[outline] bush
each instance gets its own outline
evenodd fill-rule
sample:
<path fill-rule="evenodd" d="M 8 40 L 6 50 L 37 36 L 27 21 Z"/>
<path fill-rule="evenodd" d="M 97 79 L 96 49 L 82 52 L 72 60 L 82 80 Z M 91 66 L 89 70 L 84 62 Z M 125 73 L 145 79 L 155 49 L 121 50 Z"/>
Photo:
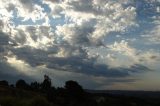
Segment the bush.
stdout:
<path fill-rule="evenodd" d="M 67 81 L 65 84 L 65 88 L 70 91 L 73 92 L 79 92 L 77 93 L 81 92 L 79 93 L 83 92 L 83 89 L 81 85 L 80 85 L 75 81 L 69 80 L 71 81 Z"/>
<path fill-rule="evenodd" d="M 8 82 L 4 80 L 2 80 L 1 82 L 0 80 L 0 85 L 4 86 L 8 86 Z"/>

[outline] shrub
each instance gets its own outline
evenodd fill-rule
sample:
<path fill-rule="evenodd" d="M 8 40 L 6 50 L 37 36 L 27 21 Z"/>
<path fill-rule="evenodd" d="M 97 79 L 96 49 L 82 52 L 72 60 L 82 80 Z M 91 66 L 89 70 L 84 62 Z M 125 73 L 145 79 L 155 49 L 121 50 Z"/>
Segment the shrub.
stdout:
<path fill-rule="evenodd" d="M 4 80 L 2 80 L 1 82 L 0 80 L 0 85 L 7 86 L 8 86 L 8 82 Z"/>

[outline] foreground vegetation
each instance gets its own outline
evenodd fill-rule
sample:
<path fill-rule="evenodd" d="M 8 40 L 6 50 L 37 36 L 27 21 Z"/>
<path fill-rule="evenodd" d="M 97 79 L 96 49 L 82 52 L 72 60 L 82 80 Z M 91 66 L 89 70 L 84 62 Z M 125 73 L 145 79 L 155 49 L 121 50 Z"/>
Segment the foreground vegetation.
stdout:
<path fill-rule="evenodd" d="M 66 82 L 64 87 L 62 88 L 56 88 L 52 86 L 51 85 L 51 81 L 49 77 L 45 75 L 44 77 L 44 81 L 42 83 L 34 82 L 30 83 L 32 84 L 28 84 L 23 80 L 21 79 L 17 81 L 15 85 L 8 85 L 8 81 L 0 81 L 0 106 L 159 106 L 160 104 L 160 98 L 140 97 L 126 96 L 120 95 L 116 95 L 104 93 L 89 93 L 84 90 L 83 89 L 76 81 L 68 81 Z"/>

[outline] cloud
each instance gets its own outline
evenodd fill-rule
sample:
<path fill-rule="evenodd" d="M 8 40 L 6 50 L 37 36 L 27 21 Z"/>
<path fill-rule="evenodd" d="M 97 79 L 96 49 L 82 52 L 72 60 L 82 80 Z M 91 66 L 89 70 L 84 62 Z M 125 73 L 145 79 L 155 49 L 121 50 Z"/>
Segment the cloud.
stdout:
<path fill-rule="evenodd" d="M 66 5 L 64 14 L 72 21 L 78 24 L 84 24 L 83 26 L 87 25 L 89 21 L 91 23 L 92 23 L 92 19 L 94 19 L 96 23 L 95 25 L 90 24 L 93 26 L 94 30 L 91 34 L 92 39 L 98 40 L 102 38 L 101 37 L 108 35 L 109 32 L 117 31 L 118 32 L 123 32 L 128 27 L 136 25 L 135 17 L 136 17 L 135 7 L 134 7 L 130 5 L 127 7 L 123 7 L 123 3 L 122 2 L 118 2 L 110 1 L 112 0 L 106 1 L 102 0 L 98 2 L 99 1 L 94 0 L 94 1 L 87 0 L 87 1 L 78 0 L 76 1 L 71 1 L 65 2 L 65 6 Z M 87 24 L 84 23 L 87 22 Z"/>
<path fill-rule="evenodd" d="M 29 3 L 27 0 L 27 2 L 24 0 L 23 0 L 19 3 L 15 4 L 16 6 L 17 12 L 17 16 L 23 18 L 23 21 L 29 20 L 30 19 L 34 22 L 38 21 L 36 20 L 41 20 L 45 17 L 46 13 L 42 12 L 45 10 L 39 5 L 36 4 L 32 5 L 34 4 L 30 1 Z"/>
<path fill-rule="evenodd" d="M 141 65 L 147 67 L 152 67 L 151 64 L 153 65 L 154 64 L 159 63 L 160 57 L 160 55 L 158 51 L 156 50 L 151 49 L 146 51 L 144 50 L 140 50 L 133 47 L 129 45 L 127 41 L 122 40 L 121 42 L 115 42 L 114 44 L 106 46 L 109 48 L 108 54 L 105 58 L 107 59 L 107 64 L 112 67 L 131 67 L 135 65 L 136 64 Z"/>
<path fill-rule="evenodd" d="M 151 1 L 147 0 L 143 0 L 141 1 L 137 1 L 137 14 L 138 14 L 137 16 L 140 21 L 139 22 L 141 25 L 141 27 L 146 29 L 147 30 L 142 30 L 142 32 L 140 34 L 142 38 L 143 39 L 144 39 L 145 44 L 151 44 L 149 45 L 159 44 L 159 31 L 158 29 L 160 28 L 159 23 L 160 25 L 159 18 L 160 20 L 159 8 L 160 2 L 157 0 L 153 0 Z"/>
<path fill-rule="evenodd" d="M 13 57 L 7 57 L 6 55 L 7 60 L 2 62 L 2 61 L 0 62 L 1 70 L 1 78 L 4 79 L 8 80 L 13 83 L 20 78 L 27 80 L 27 82 L 32 82 L 30 81 L 36 80 L 41 81 L 42 79 L 43 74 L 47 74 L 55 80 L 53 80 L 54 86 L 63 86 L 64 82 L 71 79 L 74 80 L 76 80 L 86 88 L 91 88 L 98 89 L 103 86 L 106 85 L 111 85 L 115 83 L 119 83 L 130 82 L 137 80 L 128 76 L 129 75 L 125 76 L 124 73 L 128 74 L 124 71 L 123 73 L 115 70 L 108 70 L 108 74 L 103 73 L 101 74 L 105 74 L 105 76 L 102 75 L 97 73 L 98 72 L 82 72 L 80 71 L 78 72 L 70 70 L 71 71 L 64 70 L 62 73 L 62 68 L 60 72 L 60 70 L 55 68 L 51 69 L 49 69 L 43 66 L 34 67 L 30 67 L 28 63 L 22 60 L 20 60 L 14 57 L 14 55 L 11 56 Z M 88 81 L 84 81 L 87 77 Z M 107 77 L 106 77 L 107 74 L 109 76 Z M 99 67 L 98 65 L 97 70 Z M 94 71 L 94 70 L 95 69 L 91 70 Z M 118 74 L 121 73 L 120 75 Z M 65 75 L 66 77 L 63 76 Z M 103 67 L 105 67 L 104 65 Z M 100 69 L 99 71 L 101 71 Z M 123 71 L 122 69 L 121 71 Z M 4 77 L 5 75 L 5 79 Z M 89 83 L 91 84 L 88 84 Z"/>
<path fill-rule="evenodd" d="M 147 47 L 144 51 L 142 45 L 144 46 L 143 42 L 138 42 L 141 40 L 140 35 L 145 34 L 141 39 L 146 39 L 153 45 L 159 45 L 159 28 L 158 21 L 159 17 L 157 14 L 159 10 L 157 8 L 159 3 L 155 2 L 150 2 L 147 0 L 140 1 L 130 0 L 120 0 L 118 1 L 110 0 L 45 0 L 37 2 L 33 0 L 9 0 L 11 1 L 1 0 L 0 4 L 2 4 L 0 11 L 0 58 L 6 62 L 0 63 L 8 68 L 13 68 L 19 77 L 18 73 L 31 77 L 45 73 L 55 73 L 57 79 L 61 79 L 65 80 L 67 79 L 63 73 L 68 74 L 68 78 L 76 79 L 76 76 L 82 83 L 93 83 L 87 87 L 99 86 L 104 87 L 106 82 L 110 85 L 116 82 L 117 83 L 130 82 L 134 81 L 138 78 L 130 78 L 135 75 L 133 74 L 150 71 L 150 67 L 154 69 L 154 66 L 160 62 L 160 55 L 158 50 Z M 38 74 L 40 67 L 45 70 L 43 73 Z M 82 80 L 88 77 L 89 78 L 88 82 Z M 22 66 L 24 67 L 24 72 L 21 67 Z M 3 68 L 4 70 L 8 70 L 7 68 Z M 33 73 L 32 70 L 36 70 Z M 60 83 L 62 81 L 56 81 Z M 144 31 L 146 27 L 146 31 Z"/>
<path fill-rule="evenodd" d="M 51 9 L 51 14 L 59 15 L 64 17 L 66 21 L 68 21 L 69 24 L 58 26 L 56 32 L 59 33 L 63 33 L 62 30 L 65 31 L 70 31 L 70 34 L 72 39 L 69 39 L 76 43 L 80 43 L 84 40 L 83 44 L 84 43 L 89 43 L 93 44 L 94 43 L 97 45 L 101 45 L 103 37 L 108 35 L 109 33 L 114 31 L 123 32 L 129 27 L 135 26 L 136 25 L 136 21 L 135 20 L 136 16 L 135 7 L 131 5 L 127 5 L 127 7 L 123 6 L 123 5 L 128 2 L 123 3 L 122 1 L 117 2 L 111 1 L 106 1 L 108 2 L 101 0 L 100 2 L 94 1 L 85 0 L 85 1 L 78 0 L 68 1 L 52 1 L 48 0 L 43 2 L 49 5 Z M 15 9 L 11 12 L 16 12 L 17 16 L 17 18 L 21 18 L 24 19 L 20 21 L 26 21 L 30 19 L 34 22 L 38 21 L 39 20 L 46 19 L 50 20 L 49 15 L 47 15 L 42 6 L 34 3 L 32 0 L 27 1 L 27 2 L 23 0 L 20 0 L 14 3 L 13 1 L 9 3 L 7 2 L 6 1 L 4 5 L 8 5 L 3 9 L 7 10 L 7 6 L 11 8 L 8 10 Z M 64 34 L 60 34 L 64 36 L 64 40 L 69 40 Z M 100 8 L 100 5 L 104 5 L 102 6 Z M 54 6 L 55 4 L 55 8 L 53 8 Z M 56 6 L 58 5 L 59 7 Z"/>
<path fill-rule="evenodd" d="M 9 49 L 11 46 L 9 43 L 10 38 L 9 37 L 6 33 L 0 32 L 0 59 L 2 60 L 6 60 L 6 58 L 4 56 L 8 55 Z"/>
<path fill-rule="evenodd" d="M 51 28 L 48 26 L 19 26 L 17 27 L 12 29 L 10 33 L 13 35 L 11 35 L 12 43 L 16 43 L 16 45 L 20 47 L 25 46 L 29 46 L 33 48 L 41 48 L 46 49 L 53 44 L 55 39 L 53 38 L 55 37 L 53 32 L 52 34 Z"/>
<path fill-rule="evenodd" d="M 29 12 L 32 12 L 33 10 L 33 5 L 34 5 L 32 1 L 33 0 L 27 0 L 29 1 L 23 0 L 19 0 L 19 1 L 27 11 L 27 8 Z"/>
<path fill-rule="evenodd" d="M 108 1 L 102 0 L 98 2 L 99 1 L 93 0 L 95 1 L 85 0 L 78 0 L 66 1 L 68 0 L 60 1 L 53 1 L 47 0 L 43 2 L 46 3 L 50 6 L 51 10 L 51 14 L 55 15 L 59 14 L 61 18 L 62 17 L 64 16 L 67 23 L 69 23 L 70 24 L 59 26 L 58 27 L 57 33 L 58 31 L 62 31 L 58 29 L 66 28 L 64 29 L 71 32 L 68 33 L 72 34 L 71 36 L 78 39 L 81 38 L 76 36 L 82 36 L 75 33 L 75 31 L 83 32 L 83 36 L 87 36 L 85 38 L 91 39 L 87 41 L 90 43 L 100 43 L 104 36 L 106 36 L 111 32 L 115 32 L 113 31 L 120 32 L 124 32 L 131 27 L 136 26 L 137 26 L 136 17 L 136 10 L 134 6 L 129 4 L 131 4 L 131 2 L 127 1 L 125 2 L 121 1 L 115 2 L 110 0 Z M 73 27 L 71 30 L 71 26 L 76 28 L 73 29 Z"/>
<path fill-rule="evenodd" d="M 63 10 L 62 6 L 61 5 L 60 0 L 43 0 L 43 3 L 48 5 L 51 10 L 49 14 L 49 16 L 51 16 L 56 19 L 57 18 L 61 18 L 61 13 Z"/>
<path fill-rule="evenodd" d="M 14 83 L 19 79 L 23 79 L 28 81 L 26 82 L 29 82 L 35 80 L 35 78 L 27 75 L 17 70 L 15 67 L 11 66 L 11 64 L 6 61 L 8 60 L 1 60 L 0 63 L 0 68 L 1 66 L 0 71 L 0 80 L 6 80 L 10 82 L 8 83 Z"/>
<path fill-rule="evenodd" d="M 93 28 L 86 26 L 81 26 L 73 24 L 65 24 L 62 26 L 57 26 L 57 30 L 56 31 L 57 35 L 62 37 L 63 41 L 66 41 L 68 44 L 73 45 L 78 45 L 83 46 L 83 45 L 87 46 L 93 44 L 91 38 L 90 40 L 89 35 L 93 30 Z"/>
<path fill-rule="evenodd" d="M 72 48 L 69 46 L 64 46 L 64 47 L 59 45 L 56 50 L 55 48 L 57 47 L 50 48 L 51 51 L 48 50 L 46 51 L 38 49 L 33 49 L 29 47 L 24 48 L 16 48 L 12 50 L 13 54 L 16 55 L 17 59 L 18 60 L 22 60 L 29 64 L 29 65 L 33 67 L 44 66 L 47 68 L 51 69 L 55 69 L 63 72 L 64 71 L 77 73 L 81 73 L 83 74 L 96 76 L 111 77 L 126 77 L 131 75 L 131 73 L 138 72 L 148 71 L 149 69 L 146 67 L 142 65 L 136 64 L 131 65 L 133 66 L 127 67 L 122 68 L 124 67 L 108 68 L 110 67 L 106 64 L 102 64 L 96 63 L 97 59 L 93 57 L 91 58 L 90 58 L 85 50 L 86 49 L 72 47 Z"/>
<path fill-rule="evenodd" d="M 24 19 L 21 21 L 25 21 L 30 19 L 34 22 L 37 22 L 35 21 L 40 20 L 44 18 L 45 17 L 45 13 L 43 12 L 44 10 L 40 5 L 36 4 L 34 4 L 33 0 L 27 0 L 29 1 L 23 0 L 12 0 L 8 1 L 2 0 L 1 2 L 1 6 L 2 6 L 0 10 L 2 12 L 0 13 L 4 15 L 2 16 L 6 16 L 6 18 L 13 18 L 11 19 L 15 18 Z"/>
<path fill-rule="evenodd" d="M 2 32 L 0 32 L 0 45 L 2 46 L 5 45 L 3 46 L 10 44 L 8 43 L 9 39 L 9 36 L 6 34 Z"/>
<path fill-rule="evenodd" d="M 151 44 L 160 44 L 160 33 L 159 35 L 160 31 L 159 28 L 160 30 L 160 25 L 155 26 L 151 31 L 146 31 L 146 34 L 145 34 L 141 36 L 148 40 Z"/>
<path fill-rule="evenodd" d="M 3 6 L 7 4 L 3 3 L 2 4 L 2 6 L 0 10 L 1 15 L 0 16 L 0 29 L 1 27 L 0 32 L 2 32 L 6 33 L 10 32 L 10 27 L 11 27 L 13 22 L 11 20 L 13 17 L 13 12 L 9 11 L 5 8 L 8 8 Z M 1 4 L 2 1 L 0 1 Z"/>

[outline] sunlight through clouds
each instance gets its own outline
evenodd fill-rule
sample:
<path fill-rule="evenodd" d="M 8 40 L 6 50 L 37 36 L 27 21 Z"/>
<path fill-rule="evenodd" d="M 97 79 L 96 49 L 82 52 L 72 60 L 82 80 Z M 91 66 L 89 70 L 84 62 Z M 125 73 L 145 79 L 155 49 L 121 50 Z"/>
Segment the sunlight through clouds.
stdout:
<path fill-rule="evenodd" d="M 87 82 L 83 84 L 87 87 L 94 87 L 103 89 L 108 88 L 114 88 L 119 87 L 123 88 L 128 86 L 127 84 L 131 82 L 136 82 L 138 87 L 138 81 L 146 79 L 142 76 L 152 70 L 158 72 L 160 60 L 160 29 L 160 13 L 160 0 L 91 0 L 8 0 L 10 1 L 0 0 L 1 7 L 0 8 L 0 59 L 4 59 L 0 64 L 6 72 L 13 67 L 16 72 L 26 74 L 27 76 L 39 78 L 41 73 L 54 73 L 56 78 L 57 84 L 62 83 L 58 79 L 64 80 L 70 78 L 76 79 L 81 82 L 84 82 L 82 78 L 89 78 Z M 10 67 L 5 69 L 4 66 Z M 2 74 L 4 71 L 0 70 Z M 138 88 L 132 88 L 137 90 Z M 35 70 L 34 72 L 30 70 Z M 65 72 L 67 76 L 64 75 Z M 92 84 L 87 85 L 88 83 Z"/>

